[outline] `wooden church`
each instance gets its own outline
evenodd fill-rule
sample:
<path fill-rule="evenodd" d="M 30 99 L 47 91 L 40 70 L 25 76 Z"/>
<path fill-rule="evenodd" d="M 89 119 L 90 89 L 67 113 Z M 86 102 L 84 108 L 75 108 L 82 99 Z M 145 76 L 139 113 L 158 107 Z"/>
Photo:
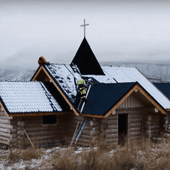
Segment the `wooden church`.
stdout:
<path fill-rule="evenodd" d="M 84 38 L 75 56 L 70 64 L 47 63 L 43 57 L 39 57 L 39 66 L 29 82 L 0 82 L 0 143 L 6 145 L 14 147 L 43 147 L 49 145 L 68 144 L 76 142 L 78 145 L 87 146 L 91 146 L 98 136 L 102 136 L 106 144 L 112 144 L 119 145 L 127 136 L 129 141 L 139 140 L 143 137 L 148 138 L 160 137 L 165 131 L 165 125 L 168 124 L 170 105 L 169 97 L 153 84 L 136 68 L 129 67 L 101 66 L 97 60 L 86 39 Z M 87 88 L 87 101 L 78 108 L 81 100 L 77 100 L 77 79 L 76 75 L 82 77 L 88 85 Z M 25 144 L 25 139 L 28 140 L 28 144 Z"/>

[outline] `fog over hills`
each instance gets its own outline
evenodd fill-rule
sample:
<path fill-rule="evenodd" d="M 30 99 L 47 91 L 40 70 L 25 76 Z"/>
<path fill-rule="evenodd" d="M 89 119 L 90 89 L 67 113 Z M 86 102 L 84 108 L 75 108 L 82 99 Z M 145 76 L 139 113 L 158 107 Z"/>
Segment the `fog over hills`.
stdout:
<path fill-rule="evenodd" d="M 39 65 L 38 65 L 37 61 L 33 60 L 29 60 L 27 63 L 25 58 L 25 62 L 23 58 L 22 65 L 20 60 L 20 62 L 15 61 L 14 63 L 12 62 L 11 64 L 6 62 L 0 64 L 0 81 L 30 81 L 30 80 L 35 72 Z M 145 62 L 102 62 L 99 64 L 104 65 L 122 66 L 131 67 L 135 67 L 140 71 L 148 78 L 152 81 L 156 82 L 160 80 L 155 81 L 152 79 L 161 79 L 162 83 L 164 81 L 169 81 L 170 83 L 170 65 L 168 62 L 164 61 L 161 62 L 155 62 L 149 63 Z M 69 64 L 68 62 L 65 64 Z"/>

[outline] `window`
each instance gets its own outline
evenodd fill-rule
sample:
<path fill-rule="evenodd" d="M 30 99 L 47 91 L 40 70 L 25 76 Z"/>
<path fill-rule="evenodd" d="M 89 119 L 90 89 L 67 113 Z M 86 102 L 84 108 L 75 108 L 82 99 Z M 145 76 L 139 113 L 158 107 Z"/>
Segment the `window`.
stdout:
<path fill-rule="evenodd" d="M 46 115 L 48 116 L 43 116 L 43 124 L 56 124 L 57 123 L 57 119 L 56 115 Z"/>

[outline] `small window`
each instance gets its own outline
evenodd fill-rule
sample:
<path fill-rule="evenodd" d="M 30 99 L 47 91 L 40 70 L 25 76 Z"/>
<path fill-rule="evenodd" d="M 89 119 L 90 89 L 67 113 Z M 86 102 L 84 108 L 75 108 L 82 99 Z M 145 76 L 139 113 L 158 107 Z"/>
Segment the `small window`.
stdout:
<path fill-rule="evenodd" d="M 56 124 L 57 122 L 57 120 L 56 115 L 46 115 L 48 116 L 43 116 L 43 124 Z"/>

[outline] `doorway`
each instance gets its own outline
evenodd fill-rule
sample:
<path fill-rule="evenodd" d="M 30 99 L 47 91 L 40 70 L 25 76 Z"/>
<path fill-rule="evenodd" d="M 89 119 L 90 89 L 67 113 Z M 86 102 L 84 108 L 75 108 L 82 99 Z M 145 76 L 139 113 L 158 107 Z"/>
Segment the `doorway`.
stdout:
<path fill-rule="evenodd" d="M 125 144 L 128 131 L 128 114 L 119 114 L 118 117 L 118 144 L 120 145 L 124 145 Z"/>

